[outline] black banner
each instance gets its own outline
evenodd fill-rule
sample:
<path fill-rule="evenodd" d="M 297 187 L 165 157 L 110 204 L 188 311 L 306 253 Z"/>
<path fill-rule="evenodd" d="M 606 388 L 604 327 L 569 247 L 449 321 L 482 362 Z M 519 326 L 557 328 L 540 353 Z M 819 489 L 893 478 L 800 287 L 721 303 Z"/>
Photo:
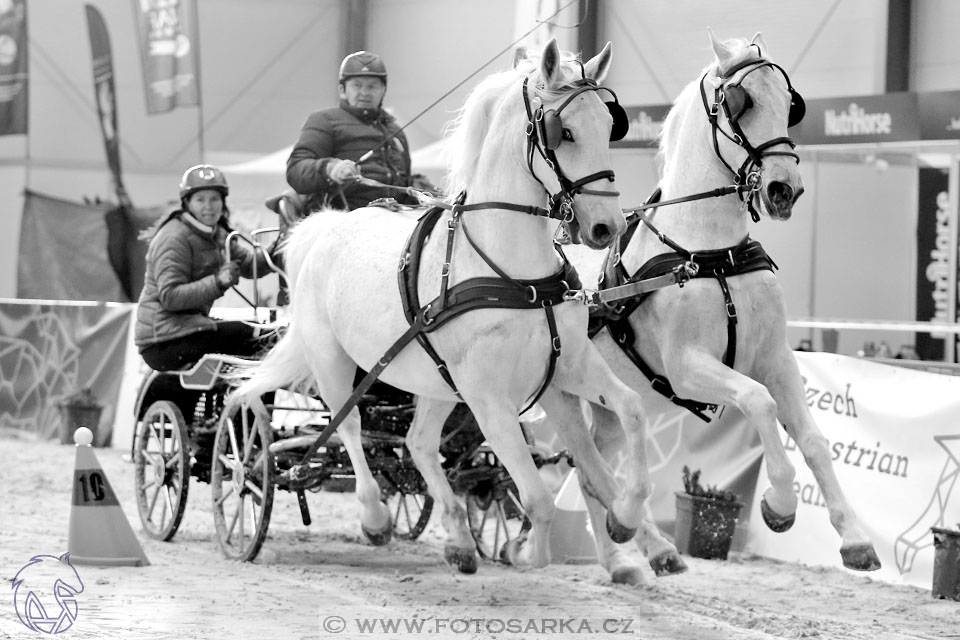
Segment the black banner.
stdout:
<path fill-rule="evenodd" d="M 106 26 L 101 14 L 94 6 L 85 5 L 92 56 L 94 89 L 98 114 L 106 152 L 107 160 L 120 204 L 125 206 L 130 203 L 123 183 L 119 150 L 118 124 L 114 75 L 110 42 Z"/>
<path fill-rule="evenodd" d="M 26 134 L 28 130 L 28 44 L 26 10 L 25 0 L 10 0 L 6 2 L 0 2 L 0 135 Z"/>
<path fill-rule="evenodd" d="M 916 320 L 921 321 L 931 321 L 939 323 L 949 323 L 953 321 L 954 311 L 951 307 L 951 290 L 954 279 L 951 269 L 952 225 L 948 187 L 949 177 L 946 171 L 934 168 L 920 168 L 918 179 L 917 264 L 916 273 Z M 922 360 L 943 361 L 945 354 L 946 334 L 916 333 L 916 350 Z"/>

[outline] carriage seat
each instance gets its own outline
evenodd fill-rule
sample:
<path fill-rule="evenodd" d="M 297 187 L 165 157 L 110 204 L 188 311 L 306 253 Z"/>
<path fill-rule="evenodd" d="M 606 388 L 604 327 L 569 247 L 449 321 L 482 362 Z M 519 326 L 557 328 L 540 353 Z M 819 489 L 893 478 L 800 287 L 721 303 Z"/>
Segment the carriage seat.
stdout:
<path fill-rule="evenodd" d="M 287 225 L 292 225 L 304 217 L 305 208 L 307 197 L 299 194 L 290 188 L 276 195 L 266 199 L 264 203 L 267 208 L 281 216 L 281 217 Z"/>
<path fill-rule="evenodd" d="M 208 390 L 214 387 L 223 378 L 224 374 L 228 374 L 238 367 L 244 367 L 257 360 L 233 355 L 209 353 L 203 356 L 199 361 L 184 370 L 168 372 L 179 376 L 181 386 L 186 389 L 203 390 Z"/>

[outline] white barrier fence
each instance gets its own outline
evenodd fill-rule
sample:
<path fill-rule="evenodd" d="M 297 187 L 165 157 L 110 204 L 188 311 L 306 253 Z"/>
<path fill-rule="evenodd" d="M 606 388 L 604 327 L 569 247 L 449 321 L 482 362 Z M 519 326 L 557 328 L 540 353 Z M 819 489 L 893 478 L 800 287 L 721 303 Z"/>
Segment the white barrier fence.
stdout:
<path fill-rule="evenodd" d="M 955 486 L 960 470 L 960 378 L 880 364 L 863 359 L 823 353 L 797 353 L 806 388 L 807 401 L 824 436 L 829 440 L 834 467 L 841 485 L 868 535 L 873 539 L 884 568 L 870 576 L 887 581 L 930 588 L 934 553 L 931 526 L 955 528 L 960 525 L 960 487 Z M 788 532 L 777 534 L 767 530 L 759 513 L 759 495 L 753 500 L 746 550 L 768 557 L 814 565 L 840 566 L 839 537 L 830 524 L 824 500 L 811 473 L 794 443 L 784 434 L 788 454 L 797 471 L 795 486 L 800 499 L 796 522 Z M 760 470 L 758 493 L 768 486 L 765 463 Z"/>

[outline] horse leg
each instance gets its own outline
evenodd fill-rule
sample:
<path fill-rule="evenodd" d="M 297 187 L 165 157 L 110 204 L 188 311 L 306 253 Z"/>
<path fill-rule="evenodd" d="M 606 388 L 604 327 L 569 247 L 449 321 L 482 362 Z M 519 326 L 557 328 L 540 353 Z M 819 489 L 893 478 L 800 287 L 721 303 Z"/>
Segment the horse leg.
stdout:
<path fill-rule="evenodd" d="M 604 526 L 606 510 L 596 499 L 584 492 L 584 498 L 590 518 L 599 560 L 610 575 L 613 582 L 619 584 L 641 585 L 646 583 L 642 569 L 624 549 L 612 541 Z M 645 502 L 643 518 L 634 541 L 658 577 L 687 571 L 687 566 L 674 545 L 664 537 L 655 523 L 649 504 Z M 615 415 L 595 405 L 591 407 L 593 414 L 594 439 L 603 457 L 616 467 L 616 459 L 624 447 L 624 434 Z"/>
<path fill-rule="evenodd" d="M 428 487 L 430 494 L 441 508 L 442 523 L 447 535 L 444 552 L 445 562 L 456 566 L 460 572 L 471 574 L 477 571 L 476 543 L 470 533 L 466 516 L 466 511 L 460 500 L 455 494 L 441 466 L 438 454 L 444 422 L 457 404 L 454 402 L 418 397 L 414 419 L 406 438 L 406 443 L 416 465 Z"/>
<path fill-rule="evenodd" d="M 872 542 L 861 526 L 840 485 L 833 467 L 828 441 L 818 429 L 806 403 L 803 388 L 803 384 L 795 358 L 792 353 L 786 352 L 775 359 L 779 366 L 776 374 L 769 377 L 768 387 L 776 399 L 779 409 L 779 418 L 788 434 L 796 443 L 813 474 L 827 504 L 830 521 L 841 537 L 841 555 L 844 566 L 855 570 L 872 571 L 880 568 L 881 564 Z"/>
<path fill-rule="evenodd" d="M 770 485 L 760 502 L 765 521 L 772 530 L 782 532 L 790 528 L 794 520 L 798 501 L 793 488 L 795 470 L 786 454 L 779 433 L 777 419 L 777 403 L 763 384 L 726 366 L 710 354 L 698 349 L 684 349 L 678 358 L 665 359 L 667 376 L 673 381 L 677 394 L 683 397 L 696 397 L 707 401 L 735 405 L 759 433 L 764 453 Z"/>
<path fill-rule="evenodd" d="M 640 395 L 622 382 L 611 370 L 592 343 L 586 341 L 584 348 L 574 360 L 576 366 L 559 370 L 552 386 L 565 393 L 545 393 L 544 397 L 550 396 L 546 402 L 541 397 L 541 403 L 554 421 L 566 446 L 570 447 L 585 479 L 585 491 L 598 499 L 607 509 L 606 528 L 614 542 L 621 543 L 631 540 L 642 520 L 643 506 L 652 491 L 646 452 L 647 424 Z M 626 436 L 625 483 L 621 488 L 589 435 L 589 430 L 578 401 L 570 394 L 583 398 L 616 414 Z"/>
<path fill-rule="evenodd" d="M 361 530 L 371 543 L 378 546 L 388 543 L 392 536 L 393 525 L 388 506 L 381 501 L 381 489 L 367 463 L 361 440 L 361 424 L 359 411 L 355 406 L 338 427 L 337 432 L 352 464 L 356 483 L 355 493 L 360 505 Z M 334 415 L 343 406 L 351 394 L 356 365 L 336 342 L 330 341 L 306 341 L 310 369 L 318 385 L 321 397 Z"/>
<path fill-rule="evenodd" d="M 464 397 L 474 415 L 481 430 L 494 453 L 506 469 L 519 491 L 521 504 L 531 525 L 529 529 L 521 532 L 518 538 L 508 541 L 501 550 L 500 560 L 516 566 L 528 566 L 540 568 L 550 563 L 549 530 L 555 511 L 552 495 L 539 473 L 517 420 L 519 410 L 497 398 L 475 399 Z"/>

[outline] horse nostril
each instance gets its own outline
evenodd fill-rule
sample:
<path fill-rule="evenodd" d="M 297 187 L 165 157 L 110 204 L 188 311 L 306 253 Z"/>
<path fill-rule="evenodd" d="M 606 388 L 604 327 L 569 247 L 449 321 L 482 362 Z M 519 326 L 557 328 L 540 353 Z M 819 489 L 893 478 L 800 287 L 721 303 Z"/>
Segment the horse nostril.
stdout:
<path fill-rule="evenodd" d="M 606 224 L 598 224 L 593 227 L 593 237 L 596 243 L 607 246 L 612 239 L 612 234 L 609 228 Z"/>
<path fill-rule="evenodd" d="M 789 208 L 795 200 L 793 188 L 788 184 L 783 182 L 775 181 L 769 184 L 767 188 L 768 197 L 771 203 L 779 210 Z"/>

